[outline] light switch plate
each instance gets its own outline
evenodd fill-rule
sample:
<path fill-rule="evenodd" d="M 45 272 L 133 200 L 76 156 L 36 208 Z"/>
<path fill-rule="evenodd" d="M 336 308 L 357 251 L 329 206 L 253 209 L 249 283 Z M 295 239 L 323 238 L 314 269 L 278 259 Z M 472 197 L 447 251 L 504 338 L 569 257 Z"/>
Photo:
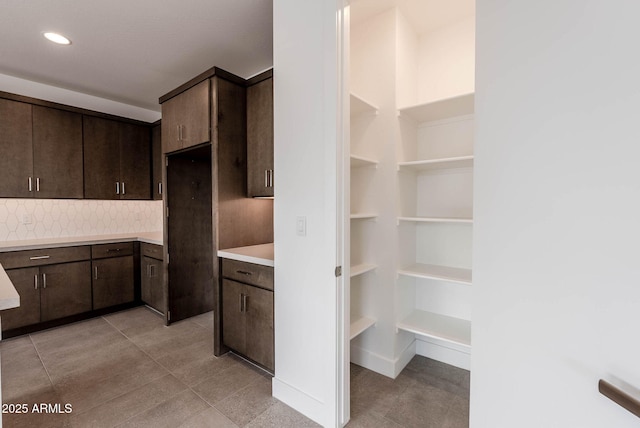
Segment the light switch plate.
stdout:
<path fill-rule="evenodd" d="M 296 234 L 299 236 L 306 236 L 306 217 L 304 216 L 298 216 L 296 220 Z"/>

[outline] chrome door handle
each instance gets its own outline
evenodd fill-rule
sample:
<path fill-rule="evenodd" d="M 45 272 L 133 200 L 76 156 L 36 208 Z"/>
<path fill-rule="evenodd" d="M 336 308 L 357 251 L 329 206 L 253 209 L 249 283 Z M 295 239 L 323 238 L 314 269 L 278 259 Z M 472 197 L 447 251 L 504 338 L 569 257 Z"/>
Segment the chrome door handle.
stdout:
<path fill-rule="evenodd" d="M 125 195 L 126 194 L 125 187 L 125 182 L 122 182 L 122 195 Z"/>
<path fill-rule="evenodd" d="M 120 183 L 118 182 L 116 182 L 116 193 L 117 195 L 120 194 Z"/>
<path fill-rule="evenodd" d="M 28 191 L 31 192 L 32 192 L 32 177 L 28 177 Z"/>
<path fill-rule="evenodd" d="M 46 289 L 47 282 L 46 281 L 46 273 L 44 273 L 42 274 L 43 280 L 43 289 Z"/>
<path fill-rule="evenodd" d="M 98 279 L 98 268 L 96 265 L 94 268 L 94 279 L 98 280 L 96 279 Z"/>
<path fill-rule="evenodd" d="M 37 290 L 38 290 L 38 275 L 36 275 L 38 274 L 34 275 L 34 289 Z"/>
<path fill-rule="evenodd" d="M 40 179 L 38 176 L 36 179 L 36 191 L 39 192 L 40 190 Z"/>
<path fill-rule="evenodd" d="M 244 305 L 244 298 L 243 300 L 244 294 L 241 293 L 239 296 L 240 298 L 239 304 L 240 302 L 240 309 L 239 307 L 240 312 L 243 312 L 244 310 L 243 303 Z"/>

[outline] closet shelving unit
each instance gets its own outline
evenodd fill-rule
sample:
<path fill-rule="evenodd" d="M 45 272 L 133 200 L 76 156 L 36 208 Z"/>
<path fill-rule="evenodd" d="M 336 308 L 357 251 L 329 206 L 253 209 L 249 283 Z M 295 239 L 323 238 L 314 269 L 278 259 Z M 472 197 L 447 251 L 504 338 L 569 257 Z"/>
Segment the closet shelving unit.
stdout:
<path fill-rule="evenodd" d="M 396 328 L 424 338 L 433 339 L 440 344 L 453 344 L 463 352 L 470 353 L 471 339 L 471 327 L 470 314 L 460 317 L 464 310 L 447 313 L 450 308 L 468 307 L 468 302 L 451 301 L 461 298 L 469 302 L 472 277 L 470 255 L 472 220 L 472 171 L 474 162 L 472 134 L 459 131 L 473 121 L 474 97 L 472 93 L 399 109 L 398 116 L 411 131 L 403 133 L 417 140 L 402 142 L 414 158 L 398 162 L 398 173 L 405 177 L 400 180 L 400 186 L 407 186 L 403 197 L 412 199 L 401 205 L 398 227 L 411 227 L 410 233 L 404 233 L 401 245 L 411 246 L 410 257 L 402 259 L 398 269 L 399 287 L 409 285 L 415 288 L 415 306 L 396 323 Z M 433 303 L 436 297 L 450 302 Z M 457 141 L 449 146 L 448 136 Z M 464 260 L 459 254 L 468 254 L 468 260 Z"/>
<path fill-rule="evenodd" d="M 376 319 L 366 312 L 370 312 L 364 302 L 358 301 L 363 299 L 362 293 L 366 293 L 372 286 L 371 282 L 375 280 L 373 273 L 378 266 L 366 258 L 371 256 L 366 253 L 367 242 L 360 242 L 352 231 L 350 245 L 352 254 L 351 259 L 358 262 L 351 265 L 349 271 L 349 279 L 352 286 L 352 303 L 350 333 L 351 340 L 363 333 L 368 329 L 376 324 Z M 378 108 L 358 95 L 350 94 L 350 115 L 352 122 L 360 120 L 370 120 L 378 115 Z M 378 161 L 370 157 L 350 153 L 350 160 L 351 176 L 368 172 L 377 169 Z M 354 226 L 365 227 L 369 225 L 358 224 L 362 221 L 375 221 L 377 217 L 376 213 L 371 212 L 367 209 L 362 209 L 362 206 L 351 206 L 352 230 Z M 354 287 L 359 287 L 360 295 L 354 292 Z M 355 195 L 354 181 L 350 181 Z M 367 206 L 372 201 L 366 201 Z"/>

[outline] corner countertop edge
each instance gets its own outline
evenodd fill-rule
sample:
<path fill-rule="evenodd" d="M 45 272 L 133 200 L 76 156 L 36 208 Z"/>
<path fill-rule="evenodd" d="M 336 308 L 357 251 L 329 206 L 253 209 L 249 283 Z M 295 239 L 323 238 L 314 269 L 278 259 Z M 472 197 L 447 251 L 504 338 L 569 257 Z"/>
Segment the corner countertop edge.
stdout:
<path fill-rule="evenodd" d="M 265 266 L 274 267 L 274 243 L 266 243 L 268 244 L 263 244 L 248 246 L 225 249 L 217 251 L 218 257 L 262 265 Z"/>

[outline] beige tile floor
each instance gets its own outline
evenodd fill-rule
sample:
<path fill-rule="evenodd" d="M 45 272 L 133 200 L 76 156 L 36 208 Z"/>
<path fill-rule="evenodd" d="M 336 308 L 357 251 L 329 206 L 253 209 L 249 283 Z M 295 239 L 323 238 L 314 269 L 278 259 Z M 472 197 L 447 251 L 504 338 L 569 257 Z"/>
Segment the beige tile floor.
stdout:
<path fill-rule="evenodd" d="M 2 358 L 2 397 L 5 404 L 26 403 L 31 411 L 34 403 L 67 404 L 72 406 L 72 413 L 4 413 L 3 427 L 250 427 L 304 428 L 319 426 L 271 396 L 271 376 L 231 354 L 217 358 L 212 355 L 212 313 L 205 314 L 165 327 L 161 317 L 144 307 L 130 310 L 0 342 Z M 395 381 L 352 364 L 352 420 L 347 427 L 468 427 L 468 372 L 417 356 Z"/>

